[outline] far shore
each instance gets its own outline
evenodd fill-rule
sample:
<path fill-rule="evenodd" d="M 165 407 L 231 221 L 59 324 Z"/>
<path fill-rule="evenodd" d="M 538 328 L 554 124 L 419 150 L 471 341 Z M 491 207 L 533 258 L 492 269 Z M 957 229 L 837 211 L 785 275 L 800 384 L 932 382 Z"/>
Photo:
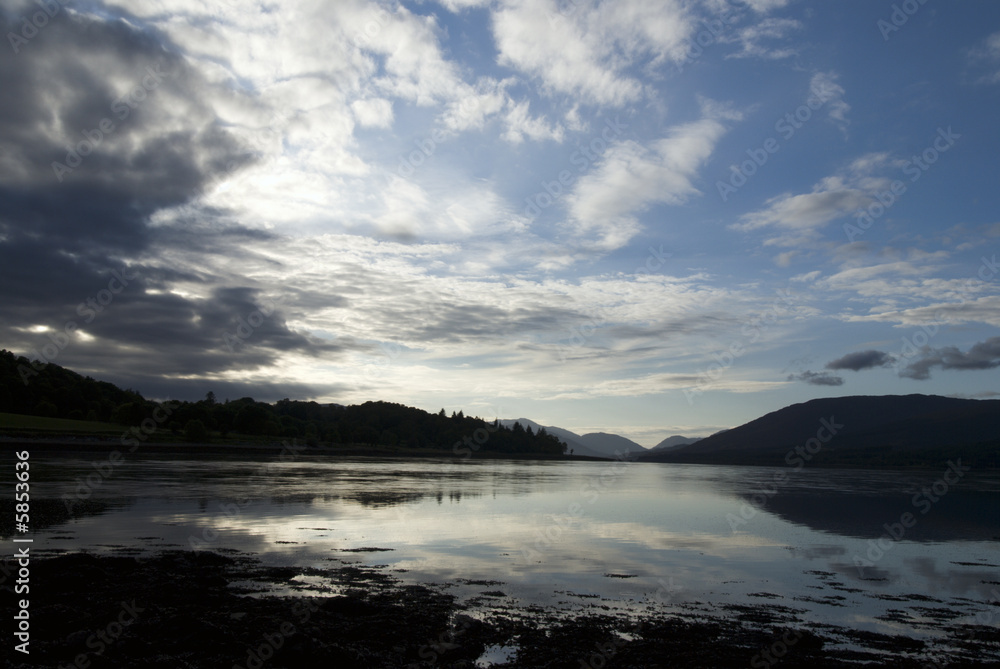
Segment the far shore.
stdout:
<path fill-rule="evenodd" d="M 491 459 L 565 461 L 595 461 L 600 462 L 615 461 L 613 457 L 604 458 L 570 454 L 554 455 L 543 453 L 507 453 L 480 450 L 475 452 L 464 446 L 457 455 L 453 450 L 360 445 L 356 444 L 322 444 L 310 446 L 300 441 L 287 439 L 268 442 L 234 442 L 228 443 L 210 442 L 204 443 L 151 441 L 139 444 L 134 452 L 180 453 L 187 454 L 246 454 L 290 453 L 314 456 L 357 456 L 399 458 L 442 458 L 462 460 L 471 459 Z M 91 436 L 75 438 L 45 436 L 36 438 L 0 436 L 0 448 L 7 450 L 16 450 L 23 447 L 48 452 L 89 452 L 108 449 L 127 451 L 131 448 L 123 444 L 120 437 L 99 437 Z"/>
<path fill-rule="evenodd" d="M 648 459 L 644 457 L 599 457 L 570 454 L 555 455 L 546 453 L 511 453 L 483 450 L 475 451 L 466 446 L 456 449 L 430 448 L 410 448 L 397 446 L 323 443 L 310 445 L 300 440 L 274 437 L 255 441 L 236 439 L 198 443 L 177 440 L 133 441 L 129 434 L 49 435 L 0 434 L 0 451 L 29 450 L 33 452 L 55 453 L 120 452 L 126 456 L 130 453 L 194 456 L 228 456 L 237 455 L 277 457 L 289 461 L 301 456 L 316 457 L 364 457 L 406 460 L 410 459 L 493 460 L 655 464 L 790 468 L 780 457 L 775 458 L 773 453 L 710 453 Z M 892 471 L 932 471 L 941 469 L 950 458 L 958 458 L 980 472 L 999 471 L 995 457 L 985 457 L 960 449 L 951 449 L 939 458 L 877 462 L 862 449 L 833 461 L 813 460 L 806 465 L 810 469 L 826 469 Z"/>

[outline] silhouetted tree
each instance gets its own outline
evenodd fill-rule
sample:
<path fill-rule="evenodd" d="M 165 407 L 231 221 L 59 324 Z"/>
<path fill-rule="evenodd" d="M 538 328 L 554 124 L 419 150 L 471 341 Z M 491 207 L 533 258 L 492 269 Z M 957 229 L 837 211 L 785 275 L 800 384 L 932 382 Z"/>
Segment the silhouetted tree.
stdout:
<path fill-rule="evenodd" d="M 189 442 L 207 442 L 209 439 L 209 432 L 205 425 L 200 420 L 192 419 L 185 424 L 184 433 L 185 440 Z"/>

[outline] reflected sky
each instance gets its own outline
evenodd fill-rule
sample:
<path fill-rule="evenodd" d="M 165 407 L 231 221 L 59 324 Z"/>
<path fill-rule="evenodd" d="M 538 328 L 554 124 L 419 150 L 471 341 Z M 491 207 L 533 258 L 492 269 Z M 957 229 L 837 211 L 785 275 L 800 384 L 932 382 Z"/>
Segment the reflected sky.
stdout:
<path fill-rule="evenodd" d="M 1000 579 L 1000 524 L 997 519 L 998 479 L 969 472 L 923 514 L 912 502 L 913 495 L 942 476 L 933 472 L 804 471 L 667 464 L 340 459 L 335 462 L 306 459 L 270 465 L 218 458 L 177 461 L 135 459 L 120 466 L 91 493 L 117 505 L 101 515 L 81 516 L 35 535 L 35 549 L 113 551 L 122 546 L 152 551 L 173 548 L 231 549 L 255 553 L 267 564 L 324 568 L 344 562 L 383 565 L 402 580 L 447 584 L 463 599 L 500 589 L 510 602 L 571 607 L 600 599 L 624 609 L 704 607 L 731 604 L 778 604 L 797 609 L 805 620 L 915 636 L 937 634 L 926 611 L 940 608 L 962 619 L 999 610 L 990 604 Z M 31 460 L 40 481 L 32 493 L 54 498 L 70 495 L 93 470 L 92 459 L 38 458 Z M 908 511 L 917 519 L 899 541 L 886 541 L 884 525 L 896 523 Z M 489 588 L 470 582 L 499 581 Z M 776 486 L 776 473 L 790 474 Z"/>

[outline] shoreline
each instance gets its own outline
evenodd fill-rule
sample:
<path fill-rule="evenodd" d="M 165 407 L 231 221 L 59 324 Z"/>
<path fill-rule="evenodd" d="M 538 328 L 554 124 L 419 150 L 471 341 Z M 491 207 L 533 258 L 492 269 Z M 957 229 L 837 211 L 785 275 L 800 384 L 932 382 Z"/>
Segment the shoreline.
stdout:
<path fill-rule="evenodd" d="M 300 444 L 295 453 L 316 456 L 382 457 L 406 459 L 443 458 L 458 460 L 495 460 L 499 459 L 522 460 L 615 462 L 612 456 L 605 458 L 567 454 L 558 456 L 542 453 L 506 453 L 491 451 L 470 452 L 468 456 L 456 455 L 453 450 L 439 449 L 411 449 L 395 447 L 372 447 L 353 445 L 330 445 L 310 446 Z M 239 443 L 141 442 L 135 452 L 178 453 L 194 453 L 210 455 L 241 454 L 272 454 L 287 451 L 288 439 L 281 442 L 261 443 Z M 0 435 L 0 446 L 10 450 L 25 447 L 51 453 L 64 452 L 86 452 L 115 447 L 123 447 L 120 438 L 103 439 L 91 437 L 77 439 L 61 437 L 42 437 L 35 439 Z"/>
<path fill-rule="evenodd" d="M 718 466 L 731 467 L 762 467 L 787 469 L 788 465 L 781 462 L 757 461 L 728 462 L 712 458 L 679 458 L 671 460 L 654 460 L 642 457 L 617 458 L 610 456 L 605 458 L 581 455 L 553 455 L 542 453 L 505 453 L 490 451 L 481 451 L 458 455 L 453 451 L 445 449 L 413 449 L 394 447 L 347 445 L 329 445 L 309 446 L 302 444 L 295 448 L 295 454 L 316 457 L 364 457 L 409 460 L 433 459 L 466 460 L 494 460 L 609 463 L 626 462 L 639 465 L 654 464 Z M 139 443 L 136 452 L 161 454 L 200 455 L 280 455 L 288 451 L 288 440 L 268 443 L 225 443 L 211 442 L 203 443 L 151 441 Z M 52 437 L 27 438 L 0 434 L 0 451 L 12 452 L 23 447 L 33 451 L 52 454 L 64 452 L 102 452 L 124 448 L 120 438 L 82 437 L 78 438 Z M 877 465 L 870 462 L 832 462 L 812 461 L 807 466 L 811 469 L 867 471 L 937 471 L 944 465 L 936 463 L 899 465 Z M 981 472 L 999 472 L 1000 468 L 980 465 L 975 468 Z"/>
<path fill-rule="evenodd" d="M 795 619 L 794 611 L 775 604 L 705 608 L 672 606 L 641 616 L 619 615 L 602 600 L 581 604 L 575 612 L 520 605 L 505 598 L 503 582 L 482 582 L 481 608 L 461 603 L 440 584 L 406 584 L 378 567 L 360 567 L 332 557 L 329 568 L 264 567 L 255 556 L 231 551 L 170 551 L 148 556 L 128 556 L 129 548 L 119 548 L 120 557 L 76 553 L 32 559 L 32 639 L 30 661 L 12 667 L 154 667 L 201 666 L 280 669 L 310 666 L 363 667 L 568 667 L 732 667 L 809 666 L 814 668 L 891 666 L 914 669 L 945 660 L 948 667 L 1000 667 L 1000 633 L 993 627 L 967 625 L 953 631 L 951 647 L 945 650 L 923 640 L 820 625 L 809 626 Z M 270 594 L 277 588 L 299 592 L 294 596 Z"/>

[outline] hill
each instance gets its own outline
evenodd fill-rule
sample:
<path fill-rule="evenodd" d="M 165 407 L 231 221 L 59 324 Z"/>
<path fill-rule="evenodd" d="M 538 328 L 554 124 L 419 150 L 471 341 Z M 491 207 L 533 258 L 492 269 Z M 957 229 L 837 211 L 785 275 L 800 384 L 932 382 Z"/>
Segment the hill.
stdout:
<path fill-rule="evenodd" d="M 655 446 L 650 449 L 650 451 L 659 451 L 676 448 L 694 443 L 700 440 L 700 438 L 690 438 L 679 435 L 674 435 L 663 440 Z"/>
<path fill-rule="evenodd" d="M 542 429 L 555 436 L 566 444 L 568 449 L 573 449 L 574 455 L 583 455 L 592 457 L 611 458 L 619 457 L 619 454 L 646 452 L 646 448 L 633 441 L 619 435 L 606 433 L 591 433 L 580 435 L 562 428 L 551 426 L 543 426 L 536 422 L 525 418 L 507 419 L 500 421 L 504 425 L 510 427 L 517 423 L 525 427 L 530 427 L 536 432 Z"/>
<path fill-rule="evenodd" d="M 134 390 L 123 390 L 112 384 L 86 377 L 52 363 L 42 364 L 3 350 L 0 354 L 0 414 L 9 414 L 0 425 L 0 431 L 21 436 L 26 433 L 59 431 L 85 433 L 109 429 L 100 423 L 111 423 L 123 429 L 143 427 L 143 431 L 180 435 L 199 443 L 221 439 L 302 439 L 308 444 L 339 444 L 447 451 L 459 456 L 482 453 L 562 455 L 564 446 L 557 438 L 542 431 L 526 431 L 521 425 L 510 428 L 478 418 L 464 416 L 461 411 L 446 415 L 443 409 L 436 414 L 390 402 L 369 402 L 349 406 L 283 399 L 271 405 L 248 397 L 219 403 L 211 391 L 200 401 L 152 402 Z M 16 416 L 37 416 L 42 422 L 20 419 Z"/>
<path fill-rule="evenodd" d="M 623 455 L 629 453 L 638 453 L 645 452 L 647 449 L 635 442 L 619 435 L 599 432 L 585 434 L 580 437 L 581 442 L 589 449 L 601 452 L 611 456 Z"/>
<path fill-rule="evenodd" d="M 589 448 L 582 443 L 581 436 L 568 430 L 562 428 L 551 426 L 544 426 L 536 422 L 526 418 L 520 418 L 516 419 L 507 419 L 501 420 L 501 424 L 509 428 L 513 427 L 516 422 L 526 428 L 530 428 L 536 433 L 543 429 L 549 434 L 554 436 L 566 445 L 567 451 L 572 450 L 574 455 L 581 455 L 591 457 L 597 457 L 604 458 L 609 456 L 605 453 L 601 452 Z"/>
<path fill-rule="evenodd" d="M 963 463 L 997 467 L 1000 442 L 1000 400 L 972 400 L 915 394 L 903 396 L 857 396 L 818 399 L 789 406 L 727 431 L 710 436 L 695 443 L 664 451 L 647 453 L 639 458 L 646 461 L 778 465 L 808 461 L 810 465 L 843 466 L 928 466 L 941 464 L 953 457 L 964 457 Z"/>

